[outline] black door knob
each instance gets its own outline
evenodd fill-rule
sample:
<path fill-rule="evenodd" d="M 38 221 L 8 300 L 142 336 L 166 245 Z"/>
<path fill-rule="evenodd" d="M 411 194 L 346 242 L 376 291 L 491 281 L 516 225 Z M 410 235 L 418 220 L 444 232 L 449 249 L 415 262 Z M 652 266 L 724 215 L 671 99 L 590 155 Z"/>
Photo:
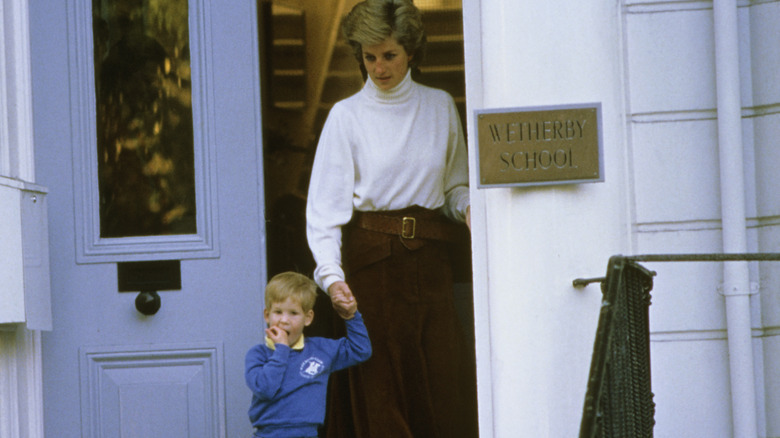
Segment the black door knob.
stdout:
<path fill-rule="evenodd" d="M 138 311 L 143 314 L 148 316 L 153 315 L 160 309 L 161 305 L 161 301 L 160 297 L 156 291 L 142 291 L 136 298 L 135 302 L 135 306 Z"/>

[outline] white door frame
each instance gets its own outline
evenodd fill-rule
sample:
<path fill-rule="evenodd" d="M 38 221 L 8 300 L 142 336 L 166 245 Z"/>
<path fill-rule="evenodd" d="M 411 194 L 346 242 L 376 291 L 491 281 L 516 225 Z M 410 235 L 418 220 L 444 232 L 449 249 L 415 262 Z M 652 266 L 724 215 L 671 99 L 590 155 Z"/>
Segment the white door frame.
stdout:
<path fill-rule="evenodd" d="M 477 189 L 476 171 L 477 162 L 476 127 L 472 115 L 475 110 L 483 108 L 482 41 L 482 27 L 481 0 L 465 0 L 462 5 L 464 34 L 466 89 L 466 115 L 467 131 L 472 134 L 468 136 L 470 186 L 473 294 L 475 330 L 475 343 L 477 362 L 477 378 L 479 421 L 479 433 L 481 438 L 494 438 L 492 359 L 489 288 L 488 275 L 488 256 L 486 222 L 486 205 L 484 192 Z M 487 358 L 486 362 L 479 358 Z"/>

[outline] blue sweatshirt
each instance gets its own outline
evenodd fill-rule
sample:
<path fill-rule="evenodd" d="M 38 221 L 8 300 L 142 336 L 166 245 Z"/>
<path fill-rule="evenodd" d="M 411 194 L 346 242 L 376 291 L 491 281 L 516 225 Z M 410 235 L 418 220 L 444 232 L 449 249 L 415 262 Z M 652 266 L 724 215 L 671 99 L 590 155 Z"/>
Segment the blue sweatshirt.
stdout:
<path fill-rule="evenodd" d="M 306 338 L 302 350 L 294 350 L 283 344 L 277 344 L 273 350 L 263 343 L 250 348 L 246 356 L 246 381 L 253 394 L 249 412 L 250 420 L 264 438 L 278 438 L 296 436 L 317 436 L 317 429 L 325 420 L 327 384 L 331 373 L 365 361 L 371 356 L 371 344 L 361 315 L 358 311 L 352 319 L 346 320 L 347 336 L 339 339 Z"/>

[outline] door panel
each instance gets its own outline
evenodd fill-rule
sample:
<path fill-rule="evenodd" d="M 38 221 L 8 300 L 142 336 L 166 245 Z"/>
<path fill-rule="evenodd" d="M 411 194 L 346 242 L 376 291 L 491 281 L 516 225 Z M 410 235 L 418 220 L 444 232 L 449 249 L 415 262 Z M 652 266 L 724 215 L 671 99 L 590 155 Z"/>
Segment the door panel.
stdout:
<path fill-rule="evenodd" d="M 81 352 L 81 386 L 82 436 L 163 438 L 176 437 L 218 437 L 224 429 L 224 417 L 222 413 L 224 390 L 221 377 L 221 345 L 204 345 L 192 344 L 169 347 L 159 346 L 152 350 L 147 347 L 99 347 L 83 348 Z"/>
<path fill-rule="evenodd" d="M 255 2 L 244 0 L 204 0 L 206 23 L 200 31 L 210 32 L 210 46 L 199 48 L 213 79 L 208 89 L 198 90 L 207 96 L 209 118 L 196 125 L 196 137 L 207 132 L 215 174 L 205 182 L 215 195 L 209 211 L 219 236 L 217 247 L 207 258 L 181 259 L 181 290 L 159 292 L 163 305 L 155 315 L 145 316 L 135 310 L 135 293 L 118 293 L 116 262 L 84 263 L 76 258 L 80 250 L 76 230 L 85 225 L 73 198 L 83 178 L 72 166 L 75 155 L 82 153 L 89 131 L 72 122 L 72 111 L 87 111 L 94 102 L 86 101 L 73 87 L 72 57 L 86 50 L 74 51 L 73 3 L 30 0 L 30 14 L 37 180 L 48 188 L 52 297 L 53 331 L 43 333 L 43 370 L 46 436 L 199 437 L 252 435 L 246 412 L 251 395 L 243 380 L 244 353 L 262 337 L 262 290 L 266 276 L 264 238 L 257 33 Z"/>

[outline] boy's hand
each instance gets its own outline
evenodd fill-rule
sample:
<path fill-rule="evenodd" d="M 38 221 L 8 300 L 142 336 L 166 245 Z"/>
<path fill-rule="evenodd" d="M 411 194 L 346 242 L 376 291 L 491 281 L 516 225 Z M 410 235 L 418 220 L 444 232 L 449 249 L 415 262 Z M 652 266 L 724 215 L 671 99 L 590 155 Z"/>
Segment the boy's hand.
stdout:
<path fill-rule="evenodd" d="M 266 335 L 276 344 L 280 344 L 289 345 L 287 332 L 280 328 L 275 326 L 271 326 L 265 330 Z"/>
<path fill-rule="evenodd" d="M 328 290 L 332 303 L 334 309 L 340 317 L 346 320 L 353 318 L 357 310 L 357 302 L 346 282 L 341 281 L 337 281 L 330 286 Z"/>

